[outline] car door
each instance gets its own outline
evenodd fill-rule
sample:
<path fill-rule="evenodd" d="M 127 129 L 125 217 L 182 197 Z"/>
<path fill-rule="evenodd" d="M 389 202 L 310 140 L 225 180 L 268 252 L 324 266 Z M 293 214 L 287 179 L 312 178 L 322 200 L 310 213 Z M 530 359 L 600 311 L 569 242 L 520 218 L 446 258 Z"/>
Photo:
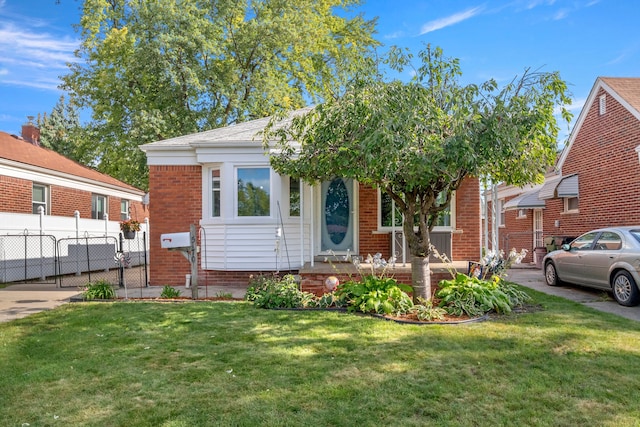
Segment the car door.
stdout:
<path fill-rule="evenodd" d="M 618 233 L 611 231 L 603 231 L 594 242 L 591 250 L 582 252 L 581 255 L 582 262 L 584 266 L 582 274 L 583 278 L 583 283 L 590 286 L 608 289 L 610 288 L 609 279 L 609 272 L 611 264 L 614 263 L 620 254 L 622 246 L 622 238 Z"/>
<path fill-rule="evenodd" d="M 593 244 L 599 233 L 597 231 L 584 234 L 575 239 L 570 245 L 570 250 L 564 251 L 560 257 L 556 260 L 556 265 L 559 276 L 561 280 L 578 284 L 585 284 L 584 271 L 585 255 L 589 254 L 592 250 Z"/>

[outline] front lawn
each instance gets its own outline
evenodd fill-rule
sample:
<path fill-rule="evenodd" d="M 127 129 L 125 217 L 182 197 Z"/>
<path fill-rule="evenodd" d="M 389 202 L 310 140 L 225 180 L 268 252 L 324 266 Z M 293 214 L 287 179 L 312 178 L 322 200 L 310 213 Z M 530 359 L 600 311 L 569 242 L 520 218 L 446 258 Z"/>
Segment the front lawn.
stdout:
<path fill-rule="evenodd" d="M 527 290 L 543 310 L 498 317 L 486 322 L 457 325 L 405 325 L 360 315 L 336 312 L 261 310 L 246 302 L 197 302 L 175 303 L 129 302 L 68 304 L 57 309 L 0 325 L 0 425 L 167 426 L 456 426 L 512 426 L 637 425 L 640 414 L 640 323 L 602 313 L 569 301 Z"/>

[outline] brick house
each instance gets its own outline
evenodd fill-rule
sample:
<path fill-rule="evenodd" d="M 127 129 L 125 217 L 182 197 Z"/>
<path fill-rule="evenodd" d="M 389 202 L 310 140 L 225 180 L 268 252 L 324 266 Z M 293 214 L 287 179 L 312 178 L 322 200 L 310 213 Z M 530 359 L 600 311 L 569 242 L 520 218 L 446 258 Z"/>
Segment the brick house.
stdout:
<path fill-rule="evenodd" d="M 161 234 L 188 231 L 191 224 L 199 226 L 200 252 L 199 275 L 204 283 L 229 284 L 246 284 L 250 275 L 263 272 L 286 271 L 298 272 L 332 254 L 358 254 L 364 257 L 380 252 L 386 259 L 394 252 L 399 260 L 403 259 L 401 228 L 399 220 L 394 227 L 391 203 L 379 191 L 356 182 L 339 178 L 313 186 L 279 175 L 272 170 L 258 133 L 269 123 L 269 117 L 231 126 L 146 144 L 140 148 L 146 153 L 149 167 L 149 190 L 156 202 L 150 207 L 155 222 L 150 237 L 151 285 L 183 284 L 190 267 L 182 255 L 161 248 Z M 477 260 L 480 256 L 480 195 L 478 179 L 468 179 L 457 192 L 450 210 L 434 230 L 431 241 L 454 260 Z M 391 238 L 395 230 L 398 234 L 395 243 Z"/>
<path fill-rule="evenodd" d="M 31 122 L 22 126 L 22 137 L 0 131 L 0 212 L 18 214 L 37 214 L 42 210 L 45 215 L 65 217 L 74 217 L 76 210 L 81 218 L 103 219 L 106 213 L 111 221 L 119 221 L 128 217 L 142 221 L 148 216 L 145 192 L 109 176 L 75 162 L 39 144 L 39 129 Z"/>
<path fill-rule="evenodd" d="M 539 246 L 545 246 L 544 238 L 557 244 L 595 228 L 640 224 L 640 78 L 622 78 L 598 77 L 553 171 L 547 175 L 543 185 L 521 189 L 501 187 L 498 192 L 500 246 L 505 249 L 513 246 L 514 237 L 520 233 L 530 245 L 529 249 Z"/>

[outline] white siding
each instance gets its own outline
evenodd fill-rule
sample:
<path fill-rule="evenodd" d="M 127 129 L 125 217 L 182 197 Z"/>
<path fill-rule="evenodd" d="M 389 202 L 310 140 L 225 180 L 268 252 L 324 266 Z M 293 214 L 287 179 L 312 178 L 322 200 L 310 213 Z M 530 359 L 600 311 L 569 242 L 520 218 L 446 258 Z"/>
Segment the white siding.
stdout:
<path fill-rule="evenodd" d="M 301 240 L 299 223 L 289 222 L 285 226 L 281 237 L 276 238 L 276 225 L 224 225 L 205 225 L 202 229 L 201 257 L 203 270 L 257 271 L 273 271 L 295 269 L 300 268 L 303 263 L 301 259 L 301 246 L 304 241 L 304 262 L 308 262 L 310 258 L 309 224 L 304 225 L 304 238 Z"/>

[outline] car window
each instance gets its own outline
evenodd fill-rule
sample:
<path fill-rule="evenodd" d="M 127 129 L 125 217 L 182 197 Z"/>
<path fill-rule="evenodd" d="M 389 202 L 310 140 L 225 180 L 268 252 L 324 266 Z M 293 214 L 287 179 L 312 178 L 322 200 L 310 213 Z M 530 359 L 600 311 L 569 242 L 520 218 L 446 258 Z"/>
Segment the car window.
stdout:
<path fill-rule="evenodd" d="M 583 235 L 575 239 L 571 244 L 571 249 L 580 250 L 591 250 L 595 239 L 598 233 L 596 232 L 591 232 Z"/>
<path fill-rule="evenodd" d="M 630 234 L 640 243 L 640 230 L 630 230 Z"/>
<path fill-rule="evenodd" d="M 596 242 L 593 248 L 595 250 L 617 250 L 621 249 L 622 245 L 622 240 L 620 236 L 615 232 L 605 231 L 600 236 Z"/>

